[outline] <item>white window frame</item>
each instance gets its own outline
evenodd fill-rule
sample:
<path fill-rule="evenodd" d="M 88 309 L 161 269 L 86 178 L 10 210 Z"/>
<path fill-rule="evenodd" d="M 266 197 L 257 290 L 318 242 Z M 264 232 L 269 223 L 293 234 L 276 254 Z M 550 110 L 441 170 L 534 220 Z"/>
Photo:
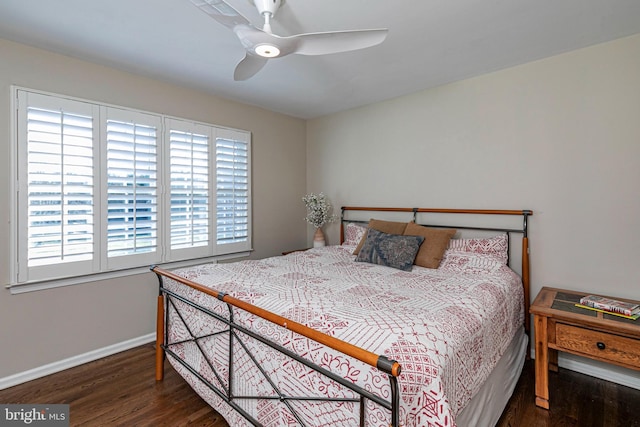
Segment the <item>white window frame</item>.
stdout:
<path fill-rule="evenodd" d="M 167 268 L 246 256 L 252 251 L 251 140 L 251 132 L 144 111 L 20 87 L 11 86 L 11 159 L 12 192 L 11 221 L 11 282 L 7 287 L 14 293 L 19 293 L 139 273 L 147 270 L 150 265 L 162 265 Z M 94 255 L 91 261 L 28 268 L 26 260 L 27 245 L 25 241 L 28 225 L 22 216 L 27 208 L 27 183 L 24 179 L 27 164 L 26 143 L 27 129 L 26 114 L 28 105 L 47 108 L 46 100 L 51 100 L 53 104 L 85 105 L 94 120 L 93 131 L 94 139 Z M 157 125 L 156 135 L 157 177 L 157 251 L 116 257 L 107 257 L 107 224 L 106 129 L 107 117 L 123 120 L 137 118 L 144 123 Z M 209 178 L 208 193 L 209 237 L 206 245 L 171 250 L 170 215 L 170 176 L 169 135 L 171 130 L 203 132 L 209 137 Z M 217 240 L 216 171 L 215 159 L 217 138 L 228 138 L 246 142 L 248 147 L 248 237 L 246 241 L 220 245 Z M 37 102 L 27 104 L 29 95 Z"/>
<path fill-rule="evenodd" d="M 111 107 L 100 106 L 100 117 L 101 137 L 100 141 L 101 157 L 101 171 L 100 175 L 103 191 L 97 199 L 101 205 L 102 231 L 100 252 L 102 269 L 108 271 L 135 267 L 163 262 L 162 253 L 162 241 L 159 228 L 162 221 L 162 210 L 159 204 L 162 181 L 163 167 L 162 163 L 163 157 L 161 152 L 162 116 Z M 157 236 L 155 248 L 151 252 L 139 253 L 108 257 L 108 238 L 107 234 L 108 220 L 108 208 L 107 199 L 102 197 L 109 189 L 107 183 L 108 179 L 107 160 L 107 120 L 113 120 L 143 124 L 156 127 L 156 156 L 157 192 L 156 196 L 158 203 L 156 214 Z"/>
<path fill-rule="evenodd" d="M 17 281 L 39 281 L 69 275 L 74 276 L 93 273 L 98 266 L 99 260 L 94 256 L 92 260 L 80 262 L 51 264 L 29 268 L 26 261 L 28 257 L 28 247 L 26 243 L 28 232 L 28 222 L 25 217 L 16 217 L 12 222 L 17 230 L 14 242 L 15 250 L 11 252 L 17 256 L 15 267 L 17 275 L 13 278 Z M 99 112 L 96 106 L 89 103 L 64 99 L 57 99 L 50 96 L 32 92 L 20 92 L 20 98 L 18 102 L 27 104 L 29 97 L 35 98 L 39 106 L 44 108 L 57 109 L 63 107 L 75 109 L 80 112 L 94 116 Z M 16 135 L 19 139 L 12 144 L 17 156 L 16 161 L 16 171 L 24 181 L 27 176 L 27 145 L 19 142 L 26 142 L 27 132 L 27 108 L 19 109 L 16 125 L 17 129 Z M 15 199 L 13 213 L 18 213 L 19 206 L 23 206 L 24 210 L 28 210 L 28 194 L 20 186 L 16 174 L 13 174 L 18 191 L 13 192 Z M 99 185 L 95 179 L 96 161 L 96 154 L 94 148 L 94 185 L 97 185 L 93 192 L 99 191 Z M 99 208 L 94 205 L 94 224 L 99 222 Z M 94 255 L 98 253 L 96 244 L 98 238 L 94 231 L 93 251 Z M 93 130 L 94 139 L 98 137 L 99 131 L 98 127 L 94 121 Z M 19 238 L 23 244 L 19 244 Z M 23 259 L 23 262 L 16 262 Z"/>
<path fill-rule="evenodd" d="M 215 214 L 216 210 L 215 197 L 215 188 L 211 180 L 215 175 L 215 165 L 213 161 L 213 153 L 215 153 L 215 148 L 213 144 L 215 140 L 215 128 L 198 123 L 174 118 L 169 118 L 165 123 L 165 141 L 168 141 L 164 146 L 165 157 L 170 161 L 171 156 L 170 135 L 172 130 L 189 133 L 204 135 L 208 138 L 209 149 L 208 154 L 209 182 L 208 194 L 209 200 L 209 219 L 208 223 L 209 231 L 209 237 L 208 244 L 204 246 L 198 246 L 190 248 L 183 248 L 173 249 L 170 234 L 168 238 L 166 249 L 169 258 L 173 260 L 180 260 L 212 256 L 216 254 L 215 235 L 211 233 L 215 232 Z M 169 229 L 171 225 L 171 169 L 165 174 L 166 180 L 165 191 L 168 196 L 165 200 L 165 228 Z"/>
<path fill-rule="evenodd" d="M 252 228 L 251 213 L 252 207 L 251 203 L 252 199 L 251 172 L 251 143 L 246 132 L 226 129 L 218 129 L 215 136 L 215 142 L 220 139 L 245 142 L 247 143 L 248 157 L 248 167 L 247 171 L 248 189 L 247 193 L 248 205 L 247 241 L 239 241 L 227 243 L 221 241 L 217 239 L 217 245 L 219 252 L 231 253 L 245 251 L 251 244 Z M 214 157 L 215 155 L 216 145 L 214 142 Z M 217 229 L 213 231 L 217 233 Z M 220 250 L 224 247 L 224 251 Z"/>

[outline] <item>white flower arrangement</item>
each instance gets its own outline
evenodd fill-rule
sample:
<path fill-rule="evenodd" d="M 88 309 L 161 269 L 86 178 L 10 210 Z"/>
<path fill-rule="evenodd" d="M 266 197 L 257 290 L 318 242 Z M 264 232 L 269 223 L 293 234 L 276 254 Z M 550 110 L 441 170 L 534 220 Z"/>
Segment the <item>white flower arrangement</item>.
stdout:
<path fill-rule="evenodd" d="M 317 228 L 321 227 L 327 223 L 331 222 L 337 219 L 337 217 L 331 213 L 332 207 L 326 196 L 322 193 L 316 194 L 311 193 L 304 196 L 302 199 L 307 209 L 307 215 L 305 219 L 307 222 Z"/>

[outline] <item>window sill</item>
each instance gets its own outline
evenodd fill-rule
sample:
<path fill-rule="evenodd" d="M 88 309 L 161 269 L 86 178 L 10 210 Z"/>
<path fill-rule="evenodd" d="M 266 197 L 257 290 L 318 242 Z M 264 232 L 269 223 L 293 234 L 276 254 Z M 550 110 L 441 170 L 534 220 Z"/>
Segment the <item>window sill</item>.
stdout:
<path fill-rule="evenodd" d="M 142 274 L 150 272 L 149 266 L 141 267 L 82 276 L 64 278 L 42 281 L 7 285 L 6 288 L 14 295 L 80 284 L 85 284 L 93 282 Z M 186 260 L 155 265 L 169 270 L 197 265 L 246 257 L 250 255 L 251 251 L 245 251 L 236 253 L 210 257 Z"/>

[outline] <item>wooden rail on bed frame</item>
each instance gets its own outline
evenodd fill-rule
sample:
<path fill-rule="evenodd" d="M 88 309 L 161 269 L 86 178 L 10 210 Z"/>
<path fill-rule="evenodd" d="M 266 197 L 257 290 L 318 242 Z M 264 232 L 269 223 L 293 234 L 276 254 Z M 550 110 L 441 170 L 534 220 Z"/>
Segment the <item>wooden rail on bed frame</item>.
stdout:
<path fill-rule="evenodd" d="M 317 342 L 328 346 L 345 354 L 377 368 L 386 373 L 397 377 L 401 372 L 401 366 L 397 361 L 389 360 L 386 356 L 373 353 L 311 328 L 228 295 L 216 291 L 163 269 L 152 267 L 153 272 L 172 279 L 233 306 L 241 309 L 313 340 Z M 159 313 L 157 319 L 157 326 L 161 328 L 164 336 L 164 317 L 162 299 L 160 294 L 158 302 Z"/>
<path fill-rule="evenodd" d="M 157 382 L 162 380 L 164 375 L 164 358 L 168 349 L 166 320 L 167 312 L 165 308 L 168 299 L 164 295 L 178 296 L 163 287 L 163 277 L 171 279 L 217 299 L 225 303 L 229 306 L 233 306 L 283 327 L 370 365 L 387 374 L 390 382 L 391 396 L 388 401 L 354 384 L 349 383 L 330 371 L 304 360 L 295 359 L 309 367 L 343 385 L 360 395 L 360 425 L 364 426 L 364 399 L 368 399 L 391 410 L 391 427 L 399 427 L 399 391 L 397 379 L 401 372 L 401 366 L 397 361 L 388 359 L 385 355 L 378 355 L 354 345 L 311 328 L 233 297 L 227 294 L 216 291 L 168 271 L 152 265 L 150 270 L 157 275 L 160 283 L 160 290 L 157 301 L 156 365 L 155 372 Z M 246 417 L 250 416 L 232 402 L 227 400 L 230 405 Z M 206 381 L 180 359 L 178 360 L 201 380 Z M 329 398 L 325 400 L 345 401 L 350 400 Z M 239 325 L 235 325 L 235 329 L 243 329 Z M 191 305 L 203 311 L 203 309 L 193 304 Z M 261 342 L 269 344 L 266 339 Z M 216 391 L 219 397 L 224 397 Z M 280 350 L 284 355 L 285 349 Z M 243 331 L 250 334 L 248 330 Z"/>
<path fill-rule="evenodd" d="M 401 374 L 401 366 L 397 361 L 389 360 L 385 355 L 378 355 L 356 346 L 255 306 L 246 302 L 211 289 L 153 265 L 151 269 L 158 277 L 161 284 L 157 304 L 156 373 L 156 380 L 162 380 L 164 371 L 164 360 L 166 343 L 165 312 L 166 303 L 162 283 L 162 276 L 167 277 L 215 298 L 231 306 L 239 308 L 329 347 L 377 368 L 389 375 L 394 396 L 391 425 L 398 426 L 398 420 L 397 408 L 398 401 L 396 377 Z M 412 212 L 414 222 L 418 213 L 471 214 L 506 215 L 518 215 L 523 216 L 523 229 L 515 229 L 461 226 L 445 226 L 453 228 L 498 231 L 522 233 L 522 277 L 524 292 L 525 319 L 529 319 L 529 251 L 527 229 L 527 218 L 534 213 L 530 210 L 498 210 L 462 209 L 405 208 L 351 207 L 342 207 L 342 219 L 340 229 L 340 244 L 344 238 L 344 222 L 361 222 L 354 220 L 344 220 L 345 211 L 396 212 Z M 524 320 L 526 333 L 530 333 L 530 320 Z M 445 227 L 439 224 L 434 227 Z"/>
<path fill-rule="evenodd" d="M 525 318 L 524 327 L 526 332 L 530 337 L 531 324 L 529 312 L 530 302 L 530 274 L 529 253 L 528 230 L 528 217 L 534 214 L 532 210 L 502 210 L 480 209 L 453 209 L 431 208 L 405 208 L 383 207 L 364 207 L 345 206 L 341 207 L 340 240 L 341 245 L 344 240 L 344 222 L 351 222 L 345 219 L 345 211 L 395 212 L 409 212 L 413 213 L 413 221 L 417 223 L 416 218 L 418 213 L 461 214 L 498 215 L 515 215 L 523 217 L 523 224 L 521 229 L 463 226 L 445 225 L 438 225 L 435 227 L 443 227 L 476 230 L 499 231 L 510 233 L 522 233 L 521 277 L 523 285 L 524 297 L 524 308 Z M 529 357 L 529 351 L 526 356 Z"/>

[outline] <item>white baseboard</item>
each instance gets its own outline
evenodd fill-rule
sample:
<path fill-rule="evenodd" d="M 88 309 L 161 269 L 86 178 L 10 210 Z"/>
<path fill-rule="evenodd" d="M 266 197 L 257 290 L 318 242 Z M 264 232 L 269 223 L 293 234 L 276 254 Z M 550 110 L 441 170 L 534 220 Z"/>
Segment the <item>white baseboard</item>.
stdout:
<path fill-rule="evenodd" d="M 155 332 L 143 336 L 118 343 L 65 359 L 32 369 L 2 378 L 0 378 L 0 390 L 4 389 L 36 379 L 70 368 L 127 350 L 155 341 L 156 337 Z"/>
<path fill-rule="evenodd" d="M 558 362 L 559 367 L 564 368 L 587 375 L 629 387 L 640 390 L 640 372 L 601 362 L 561 352 L 559 353 Z M 531 357 L 535 359 L 535 353 L 532 348 Z"/>
<path fill-rule="evenodd" d="M 640 373 L 627 369 L 608 364 L 594 362 L 588 359 L 588 363 L 583 360 L 564 358 L 560 354 L 559 359 L 559 366 L 567 369 L 619 384 L 636 389 L 640 390 Z"/>

